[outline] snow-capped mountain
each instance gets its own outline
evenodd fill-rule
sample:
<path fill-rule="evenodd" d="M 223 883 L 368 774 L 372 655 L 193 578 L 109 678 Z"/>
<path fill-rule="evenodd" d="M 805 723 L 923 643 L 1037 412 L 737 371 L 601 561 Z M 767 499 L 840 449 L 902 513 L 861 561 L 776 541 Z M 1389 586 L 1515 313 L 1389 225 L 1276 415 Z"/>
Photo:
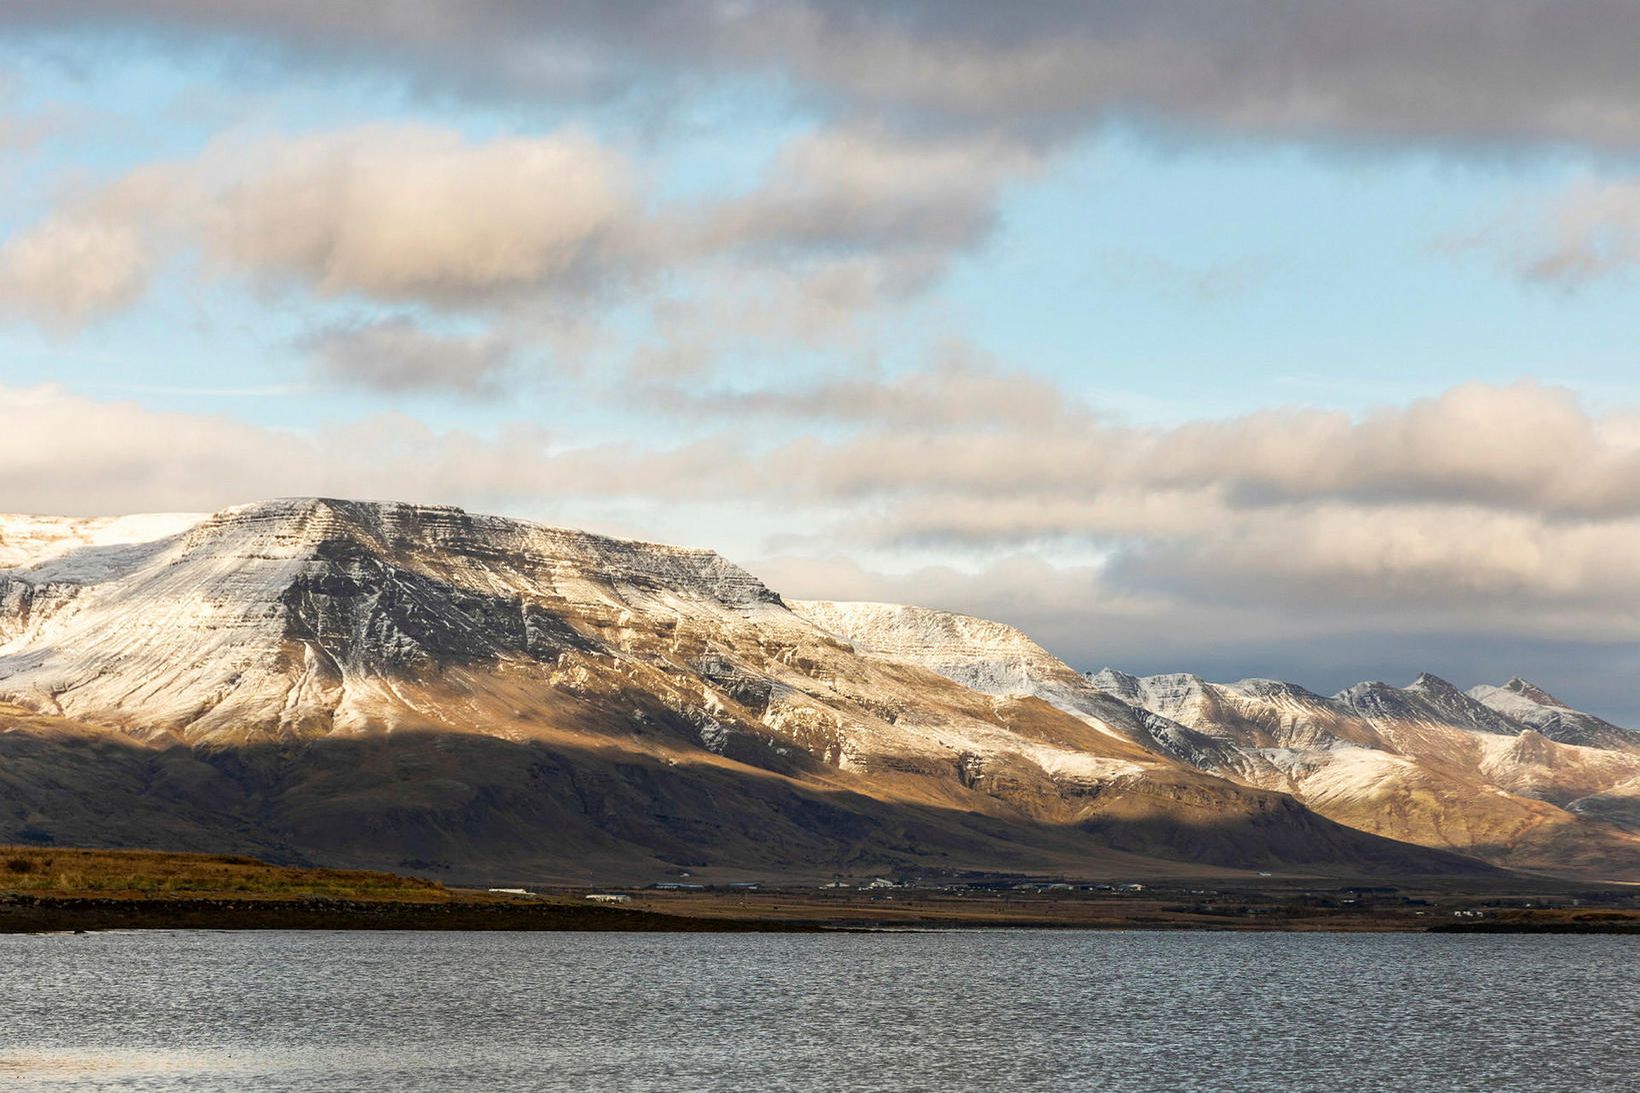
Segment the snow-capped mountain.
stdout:
<path fill-rule="evenodd" d="M 238 841 L 331 861 L 526 864 L 557 875 L 649 874 L 676 861 L 738 869 L 828 872 L 843 861 L 999 868 L 1156 870 L 1158 859 L 1240 867 L 1299 864 L 1338 871 L 1442 871 L 1466 865 L 1335 826 L 1282 795 L 1208 775 L 1084 713 L 1069 714 L 1028 694 L 981 693 L 907 658 L 862 656 L 846 638 L 796 613 L 757 579 L 714 553 L 611 538 L 437 507 L 295 498 L 242 506 L 206 517 L 88 522 L 33 518 L 0 520 L 12 567 L 0 571 L 0 701 L 8 702 L 9 809 L 0 822 L 57 839 L 145 842 L 147 829 L 196 846 Z M 1134 721 L 1130 707 L 1102 698 L 1103 707 Z"/>
<path fill-rule="evenodd" d="M 1510 716 L 1427 673 L 1403 689 L 1380 682 L 1364 682 L 1327 698 L 1291 684 L 1256 679 L 1221 685 L 1178 674 L 1138 678 L 1108 669 L 1089 677 L 1092 684 L 1214 741 L 1218 746 L 1169 749 L 1187 762 L 1238 781 L 1291 793 L 1316 811 L 1354 827 L 1422 845 L 1453 847 L 1510 866 L 1550 871 L 1608 866 L 1625 876 L 1640 864 L 1640 759 L 1633 749 L 1638 734 L 1599 722 L 1617 735 L 1614 747 L 1587 747 L 1550 740 L 1528 721 Z"/>
<path fill-rule="evenodd" d="M 1320 813 L 1355 828 L 1422 845 L 1456 849 L 1507 865 L 1544 870 L 1615 867 L 1622 876 L 1640 870 L 1640 765 L 1632 751 L 1640 735 L 1559 706 L 1540 715 L 1558 725 L 1584 725 L 1583 718 L 1610 734 L 1606 748 L 1572 747 L 1544 737 L 1532 721 L 1502 713 L 1433 675 L 1423 674 L 1406 688 L 1364 682 L 1329 699 L 1292 683 L 1258 678 L 1217 685 L 1186 672 L 1138 678 L 1109 668 L 1085 678 L 1014 628 L 949 613 L 889 604 L 797 602 L 794 609 L 877 656 L 910 660 L 990 694 L 1029 694 L 1156 752 L 1242 784 L 1290 793 Z"/>
<path fill-rule="evenodd" d="M 1519 677 L 1513 677 L 1502 686 L 1478 685 L 1468 690 L 1470 696 L 1518 724 L 1524 725 L 1559 743 L 1640 752 L 1640 733 L 1614 725 L 1598 717 L 1569 707 L 1541 688 Z"/>
<path fill-rule="evenodd" d="M 297 499 L 229 509 L 161 539 L 84 547 L 0 574 L 0 697 L 54 714 L 207 745 L 293 739 L 406 727 L 457 728 L 484 710 L 483 732 L 529 736 L 537 725 L 586 731 L 601 704 L 613 706 L 603 724 L 626 732 L 630 720 L 677 720 L 690 741 L 722 753 L 746 735 L 761 749 L 803 750 L 833 767 L 859 770 L 913 768 L 932 756 L 963 756 L 974 769 L 1020 761 L 1065 778 L 1105 779 L 1153 758 L 1121 742 L 1092 740 L 1079 724 L 1058 743 L 1011 729 L 995 704 L 929 675 L 857 658 L 835 638 L 791 612 L 774 592 L 713 552 L 627 541 L 439 508 Z M 564 700 L 501 718 L 496 709 L 519 707 L 526 687 L 547 687 Z"/>
<path fill-rule="evenodd" d="M 838 868 L 975 868 L 1134 876 L 1187 869 L 1268 868 L 1351 875 L 1485 869 L 1471 858 L 1602 876 L 1626 870 L 1634 753 L 1554 741 L 1533 724 L 1592 728 L 1544 695 L 1534 724 L 1428 677 L 1406 690 L 1367 684 L 1330 699 L 1272 680 L 1217 686 L 1192 677 L 1083 676 L 1011 626 L 903 605 L 788 602 L 714 552 L 637 542 L 430 506 L 290 498 L 210 514 L 90 519 L 0 516 L 0 791 L 0 837 L 238 849 L 345 864 L 445 863 L 462 874 L 649 878 L 681 864 L 726 875 L 827 874 Z"/>

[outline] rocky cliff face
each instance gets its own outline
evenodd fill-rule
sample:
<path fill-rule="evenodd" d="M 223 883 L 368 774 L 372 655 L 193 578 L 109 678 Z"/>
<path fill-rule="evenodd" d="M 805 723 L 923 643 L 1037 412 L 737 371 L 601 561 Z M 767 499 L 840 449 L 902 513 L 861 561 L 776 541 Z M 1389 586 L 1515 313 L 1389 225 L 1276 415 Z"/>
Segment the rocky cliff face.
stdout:
<path fill-rule="evenodd" d="M 627 620 L 641 616 L 655 627 L 780 617 L 780 600 L 753 577 L 710 552 L 643 544 L 471 515 L 454 509 L 291 499 L 229 509 L 161 539 L 81 548 L 0 574 L 0 687 L 16 701 L 65 715 L 215 742 L 392 726 L 417 716 L 415 703 L 397 685 L 455 681 L 463 669 L 523 666 L 570 669 L 597 650 L 599 635 L 618 634 Z"/>
<path fill-rule="evenodd" d="M 0 838 L 229 848 L 345 864 L 443 863 L 463 874 L 653 879 L 682 864 L 727 875 L 826 874 L 840 868 L 1037 870 L 1079 875 L 1269 868 L 1348 875 L 1483 869 L 1477 862 L 1381 838 L 1341 808 L 1342 827 L 1297 801 L 1314 787 L 1292 755 L 1348 749 L 1401 763 L 1374 714 L 1279 683 L 1242 684 L 1234 695 L 1192 678 L 1083 677 L 1016 630 L 993 622 L 893 605 L 791 603 L 718 555 L 425 506 L 292 498 L 199 517 L 0 521 Z M 1492 732 L 1532 756 L 1489 761 L 1566 768 L 1566 756 Z M 1458 693 L 1480 717 L 1510 718 Z"/>

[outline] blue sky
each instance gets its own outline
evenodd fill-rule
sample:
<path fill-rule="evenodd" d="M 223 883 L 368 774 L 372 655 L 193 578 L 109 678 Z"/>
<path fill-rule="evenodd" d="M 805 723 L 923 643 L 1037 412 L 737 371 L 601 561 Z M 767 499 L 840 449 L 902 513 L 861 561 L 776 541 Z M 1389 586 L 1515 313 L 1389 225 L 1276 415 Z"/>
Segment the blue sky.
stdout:
<path fill-rule="evenodd" d="M 1640 441 L 1635 292 L 1640 245 L 1640 96 L 1606 46 L 1640 36 L 1622 12 L 1549 35 L 1542 4 L 1509 0 L 1519 18 L 1493 25 L 1456 0 L 1407 17 L 1319 5 L 1255 47 L 1184 0 L 1142 16 L 1100 4 L 1070 15 L 1049 4 L 1000 29 L 978 4 L 635 6 L 625 24 L 593 10 L 427 5 L 417 14 L 154 0 L 57 14 L 1 3 L 0 182 L 0 385 L 23 427 L 0 450 L 0 509 L 206 509 L 271 493 L 393 494 L 717 547 L 797 594 L 910 598 L 1007 617 L 1080 665 L 1285 675 L 1329 690 L 1364 672 L 1450 671 L 1465 683 L 1541 668 L 1606 710 L 1640 714 L 1624 683 L 1640 638 L 1635 503 L 1624 485 Z"/>

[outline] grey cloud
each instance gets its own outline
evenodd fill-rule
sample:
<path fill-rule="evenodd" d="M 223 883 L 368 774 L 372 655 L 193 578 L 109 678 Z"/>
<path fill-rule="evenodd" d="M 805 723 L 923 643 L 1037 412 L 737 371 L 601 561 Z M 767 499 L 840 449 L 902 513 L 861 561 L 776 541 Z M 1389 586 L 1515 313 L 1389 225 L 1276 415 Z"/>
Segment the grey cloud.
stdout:
<path fill-rule="evenodd" d="M 1572 519 L 1640 515 L 1640 418 L 1630 415 L 1592 416 L 1568 390 L 1525 381 L 1507 386 L 1467 384 L 1429 398 L 1355 418 L 1340 412 L 1293 408 L 1165 428 L 1136 428 L 1103 421 L 1065 394 L 1066 418 L 1021 432 L 937 433 L 872 430 L 842 442 L 798 441 L 770 461 L 819 493 L 843 498 L 873 495 L 956 493 L 1041 507 L 1044 528 L 1081 507 L 1096 514 L 1104 497 L 1144 493 L 1152 498 L 1212 496 L 1218 509 L 1252 509 L 1341 500 L 1361 504 L 1450 503 Z M 870 397 L 856 393 L 851 400 L 860 421 L 868 421 L 873 400 L 941 382 L 936 373 L 895 380 Z M 804 407 L 801 392 L 787 391 L 779 404 L 792 413 Z M 813 416 L 834 416 L 842 408 L 820 400 Z"/>
<path fill-rule="evenodd" d="M 170 42 L 227 35 L 312 63 L 374 61 L 424 84 L 514 96 L 613 95 L 720 75 L 767 72 L 802 92 L 850 111 L 1048 135 L 1081 130 L 1114 116 L 1236 134 L 1337 138 L 1371 142 L 1568 143 L 1627 151 L 1640 145 L 1640 74 L 1631 61 L 1640 51 L 1640 21 L 1622 0 L 1309 0 L 1158 0 L 1143 5 L 1111 0 L 1000 5 L 979 0 L 816 0 L 812 2 L 520 3 L 515 0 L 438 0 L 410 5 L 267 4 L 245 0 L 96 0 L 69 5 L 23 0 L 0 0 L 11 30 L 149 31 Z"/>
<path fill-rule="evenodd" d="M 1370 613 L 1317 598 L 1302 602 L 1225 603 L 1189 594 L 1133 590 L 1098 567 L 1054 565 L 1029 554 L 1000 559 L 972 571 L 929 565 L 902 572 L 882 572 L 842 556 L 783 555 L 750 562 L 751 568 L 783 593 L 798 598 L 831 598 L 911 603 L 999 620 L 1019 627 L 1077 669 L 1094 670 L 1109 665 L 1140 674 L 1189 671 L 1220 682 L 1255 677 L 1288 679 L 1327 695 L 1364 680 L 1381 679 L 1405 685 L 1424 670 L 1467 685 L 1517 674 L 1539 681 L 1564 700 L 1621 723 L 1640 727 L 1640 703 L 1628 682 L 1640 648 L 1631 631 L 1626 640 L 1594 640 L 1576 631 L 1540 633 L 1528 615 L 1454 613 L 1448 604 L 1423 613 L 1410 606 Z"/>
<path fill-rule="evenodd" d="M 450 334 L 426 330 L 411 317 L 401 315 L 367 322 L 329 326 L 302 340 L 311 357 L 311 370 L 321 379 L 337 384 L 363 387 L 386 392 L 450 391 L 468 395 L 493 395 L 518 361 L 517 349 L 507 337 L 494 331 L 472 334 Z"/>
<path fill-rule="evenodd" d="M 656 381 L 637 390 L 654 407 L 704 418 L 766 419 L 776 422 L 830 421 L 850 426 L 895 427 L 926 431 L 996 427 L 1029 428 L 1063 423 L 1084 416 L 1088 409 L 1051 382 L 1021 371 L 1004 371 L 963 345 L 951 345 L 927 369 L 894 376 L 871 370 L 852 375 L 845 373 L 787 386 L 750 389 L 717 388 Z"/>
<path fill-rule="evenodd" d="M 313 494 L 434 501 L 465 497 L 470 503 L 501 506 L 553 491 L 548 435 L 518 427 L 489 438 L 454 430 L 438 431 L 404 415 L 382 415 L 299 433 L 250 425 L 227 417 L 153 411 L 135 403 L 94 400 L 48 385 L 29 388 L 0 388 L 0 408 L 12 425 L 0 433 L 0 492 L 9 510 L 47 513 L 84 514 L 154 511 L 205 511 L 264 497 Z"/>
<path fill-rule="evenodd" d="M 943 254 L 971 247 L 984 239 L 994 226 L 996 197 L 1002 186 L 1035 171 L 1039 159 L 1013 143 L 997 140 L 920 139 L 873 128 L 857 127 L 817 131 L 797 138 L 785 149 L 762 185 L 745 199 L 721 203 L 706 214 L 702 231 L 710 243 L 756 250 L 840 253 L 875 252 L 887 248 Z"/>
<path fill-rule="evenodd" d="M 1165 429 L 1112 426 L 1067 399 L 1062 416 L 975 414 L 986 389 L 957 416 L 906 394 L 940 377 L 926 374 L 886 381 L 874 390 L 788 389 L 781 401 L 731 400 L 719 409 L 737 421 L 758 410 L 854 425 L 845 436 L 809 436 L 743 449 L 717 472 L 727 490 L 848 513 L 830 527 L 835 541 L 978 555 L 1049 544 L 1104 551 L 1108 580 L 1131 590 L 1237 605 L 1330 603 L 1342 611 L 1466 610 L 1497 625 L 1616 639 L 1633 634 L 1640 598 L 1640 494 L 1635 485 L 1640 432 L 1630 416 L 1591 416 L 1565 391 L 1527 383 L 1506 387 L 1471 385 L 1360 419 L 1320 411 L 1286 410 Z M 898 416 L 912 406 L 922 418 L 916 425 Z"/>

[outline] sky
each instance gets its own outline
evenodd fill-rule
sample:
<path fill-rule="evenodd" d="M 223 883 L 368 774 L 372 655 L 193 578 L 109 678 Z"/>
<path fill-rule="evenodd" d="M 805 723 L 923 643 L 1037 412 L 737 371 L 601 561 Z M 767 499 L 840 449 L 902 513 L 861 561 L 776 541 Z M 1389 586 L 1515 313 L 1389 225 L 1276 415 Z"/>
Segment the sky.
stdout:
<path fill-rule="evenodd" d="M 1610 0 L 967 2 L 256 2 L 248 0 L 0 1 L 0 512 L 211 511 L 261 497 L 316 494 L 440 503 L 722 551 L 791 597 L 893 600 L 980 614 L 1020 626 L 1076 667 L 1287 678 L 1328 694 L 1363 678 L 1403 683 L 1428 670 L 1464 686 L 1524 675 L 1581 708 L 1640 724 L 1640 66 L 1640 8 Z"/>

